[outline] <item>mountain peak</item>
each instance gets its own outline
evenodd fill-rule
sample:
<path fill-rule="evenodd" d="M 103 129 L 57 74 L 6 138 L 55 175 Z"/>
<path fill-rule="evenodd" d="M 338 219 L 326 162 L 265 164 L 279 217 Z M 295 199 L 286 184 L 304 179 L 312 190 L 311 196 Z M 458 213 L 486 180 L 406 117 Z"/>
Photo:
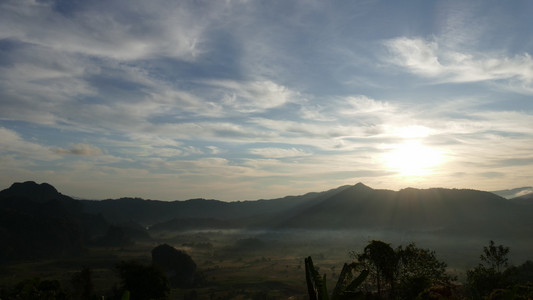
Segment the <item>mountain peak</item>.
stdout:
<path fill-rule="evenodd" d="M 27 191 L 37 191 L 50 193 L 50 192 L 54 193 L 58 193 L 57 189 L 51 185 L 47 183 L 43 183 L 39 184 L 33 181 L 27 181 L 22 183 L 18 182 L 12 184 L 10 188 L 7 190 L 18 191 L 22 190 Z"/>
<path fill-rule="evenodd" d="M 372 190 L 372 188 L 366 185 L 361 182 L 358 183 L 353 186 L 355 189 L 366 190 Z"/>
<path fill-rule="evenodd" d="M 43 183 L 39 184 L 33 181 L 21 182 L 14 183 L 7 189 L 0 192 L 0 196 L 12 196 L 28 198 L 39 202 L 46 201 L 54 199 L 63 199 L 68 197 L 58 192 L 56 188 L 51 185 L 47 183 Z"/>

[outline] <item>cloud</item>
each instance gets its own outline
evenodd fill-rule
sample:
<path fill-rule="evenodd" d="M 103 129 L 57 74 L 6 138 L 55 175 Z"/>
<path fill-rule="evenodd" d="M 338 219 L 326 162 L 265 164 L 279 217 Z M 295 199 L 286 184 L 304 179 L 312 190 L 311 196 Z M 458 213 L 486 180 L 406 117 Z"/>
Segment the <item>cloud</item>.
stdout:
<path fill-rule="evenodd" d="M 222 89 L 223 96 L 220 100 L 220 104 L 228 108 L 228 110 L 234 110 L 243 113 L 252 113 L 259 112 L 278 107 L 290 102 L 294 102 L 298 96 L 298 93 L 294 92 L 287 88 L 272 81 L 268 80 L 241 82 L 224 80 L 205 82 L 213 87 Z"/>
<path fill-rule="evenodd" d="M 410 72 L 424 77 L 433 78 L 438 82 L 473 82 L 506 80 L 512 82 L 516 81 L 530 88 L 533 81 L 533 60 L 529 53 L 518 54 L 510 57 L 494 53 L 462 52 L 451 49 L 439 44 L 437 40 L 430 41 L 419 38 L 411 38 L 401 37 L 383 42 L 391 54 L 387 59 L 392 63 L 405 68 Z"/>
<path fill-rule="evenodd" d="M 2 100 L 2 110 L 0 110 L 0 118 L 10 120 L 21 120 L 43 124 L 54 124 L 60 118 L 59 113 L 69 103 L 73 102 L 81 97 L 96 96 L 96 91 L 87 81 L 85 77 L 89 74 L 97 72 L 98 68 L 90 64 L 82 58 L 77 58 L 71 55 L 62 55 L 38 46 L 28 45 L 11 45 L 12 51 L 1 52 L 4 57 L 10 64 L 3 65 L 0 74 L 0 96 Z"/>
<path fill-rule="evenodd" d="M 201 42 L 205 19 L 195 15 L 183 2 L 163 1 L 153 1 L 149 4 L 143 1 L 121 1 L 109 2 L 92 1 L 74 4 L 68 14 L 63 14 L 53 1 L 41 2 L 27 0 L 25 1 L 5 1 L 0 7 L 0 29 L 0 38 L 8 38 L 43 46 L 62 52 L 79 53 L 86 55 L 125 60 L 134 60 L 161 56 L 165 56 L 188 60 L 194 59 L 201 51 L 198 46 Z"/>
<path fill-rule="evenodd" d="M 31 142 L 25 140 L 16 132 L 6 128 L 0 126 L 0 154 L 4 155 L 11 154 L 31 160 L 38 160 L 49 161 L 53 160 L 57 158 L 52 151 L 48 148 L 44 146 L 37 143 Z"/>
<path fill-rule="evenodd" d="M 343 99 L 343 101 L 348 108 L 338 112 L 342 114 L 353 115 L 359 114 L 362 115 L 366 115 L 370 114 L 379 115 L 388 114 L 394 111 L 396 108 L 387 102 L 375 100 L 363 95 L 357 96 L 350 96 Z"/>
<path fill-rule="evenodd" d="M 392 53 L 391 62 L 408 69 L 412 72 L 416 74 L 434 77 L 445 73 L 445 67 L 440 63 L 436 53 L 438 46 L 436 42 L 428 42 L 421 39 L 398 38 L 396 39 L 385 41 L 385 45 Z"/>
<path fill-rule="evenodd" d="M 206 148 L 210 150 L 211 154 L 215 154 L 213 155 L 219 154 L 224 152 L 225 151 L 216 146 L 207 146 Z"/>
<path fill-rule="evenodd" d="M 259 148 L 249 149 L 252 154 L 261 156 L 269 158 L 278 158 L 299 157 L 312 155 L 312 153 L 305 151 L 301 149 L 293 148 L 279 148 L 270 147 L 266 148 Z"/>
<path fill-rule="evenodd" d="M 84 144 L 80 143 L 81 144 L 75 144 L 70 148 L 52 148 L 52 152 L 62 155 L 70 155 L 91 156 L 97 156 L 102 154 L 102 150 L 97 147 L 88 144 Z"/>

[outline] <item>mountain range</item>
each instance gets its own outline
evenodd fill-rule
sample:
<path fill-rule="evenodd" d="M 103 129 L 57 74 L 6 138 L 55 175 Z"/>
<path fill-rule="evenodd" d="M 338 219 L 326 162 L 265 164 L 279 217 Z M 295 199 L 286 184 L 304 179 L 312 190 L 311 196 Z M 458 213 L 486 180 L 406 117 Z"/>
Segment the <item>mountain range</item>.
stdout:
<path fill-rule="evenodd" d="M 463 189 L 445 189 L 441 188 L 423 189 L 408 188 L 397 191 L 371 188 L 361 183 L 339 187 L 331 190 L 268 200 L 225 202 L 216 200 L 194 199 L 183 201 L 163 201 L 128 198 L 100 200 L 78 200 L 62 194 L 49 184 L 29 182 L 14 183 L 11 187 L 0 192 L 0 243 L 10 247 L 3 247 L 1 257 L 13 258 L 44 257 L 55 253 L 59 255 L 75 255 L 81 253 L 86 245 L 99 244 L 128 243 L 135 239 L 144 238 L 149 239 L 151 233 L 164 230 L 171 231 L 202 229 L 258 229 L 281 230 L 299 229 L 312 230 L 318 229 L 337 230 L 379 230 L 395 232 L 412 232 L 483 237 L 513 236 L 528 237 L 533 233 L 533 194 L 507 199 L 491 192 Z"/>

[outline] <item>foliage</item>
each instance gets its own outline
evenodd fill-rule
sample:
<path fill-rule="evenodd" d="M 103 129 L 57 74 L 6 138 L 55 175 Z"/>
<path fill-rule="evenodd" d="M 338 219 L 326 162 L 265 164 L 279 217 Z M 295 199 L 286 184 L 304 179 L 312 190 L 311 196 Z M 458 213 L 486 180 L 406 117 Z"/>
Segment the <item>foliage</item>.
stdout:
<path fill-rule="evenodd" d="M 381 298 L 383 289 L 388 288 L 393 295 L 394 291 L 394 287 L 398 268 L 398 258 L 392 247 L 388 244 L 381 241 L 373 240 L 366 246 L 361 254 L 353 254 L 353 255 L 363 267 L 369 271 L 370 277 L 374 285 L 377 289 L 377 296 Z"/>
<path fill-rule="evenodd" d="M 508 267 L 508 260 L 507 256 L 509 252 L 509 247 L 505 247 L 502 245 L 495 246 L 494 240 L 491 240 L 488 247 L 484 246 L 483 251 L 484 252 L 480 257 L 481 261 L 486 263 L 489 267 L 496 270 L 496 272 L 500 273 L 502 267 Z"/>
<path fill-rule="evenodd" d="M 179 287 L 187 287 L 192 286 L 195 282 L 196 264 L 188 254 L 184 252 L 166 244 L 162 244 L 154 248 L 151 253 L 152 255 L 152 262 L 153 266 L 158 268 L 166 273 L 172 286 Z"/>
<path fill-rule="evenodd" d="M 422 292 L 438 288 L 446 290 L 451 290 L 451 281 L 456 279 L 446 274 L 446 263 L 440 261 L 435 257 L 435 252 L 427 249 L 418 248 L 413 242 L 405 247 L 400 246 L 394 250 L 390 245 L 381 241 L 372 240 L 364 249 L 363 253 L 352 252 L 350 256 L 357 259 L 361 266 L 370 270 L 370 284 L 367 284 L 367 290 L 376 292 L 378 299 L 383 297 L 405 299 L 413 299 L 421 295 Z"/>
<path fill-rule="evenodd" d="M 488 247 L 483 247 L 483 254 L 480 255 L 481 263 L 476 267 L 467 271 L 467 286 L 471 297 L 475 299 L 481 299 L 488 296 L 492 291 L 503 287 L 506 278 L 502 272 L 502 267 L 506 267 L 508 260 L 507 256 L 509 252 L 509 248 L 502 245 L 495 246 L 495 242 L 491 240 Z"/>
<path fill-rule="evenodd" d="M 72 296 L 77 299 L 84 300 L 88 300 L 94 298 L 93 291 L 94 287 L 92 279 L 92 272 L 90 268 L 84 267 L 81 271 L 74 274 L 71 278 L 71 283 L 73 287 Z"/>
<path fill-rule="evenodd" d="M 146 266 L 134 261 L 123 262 L 117 264 L 117 270 L 122 281 L 120 289 L 123 295 L 125 291 L 129 291 L 131 300 L 156 299 L 165 299 L 169 290 L 169 285 L 164 273 L 157 268 L 150 266 Z"/>
<path fill-rule="evenodd" d="M 528 261 L 518 266 L 512 266 L 507 269 L 502 273 L 506 283 L 511 284 L 524 284 L 529 282 L 533 282 L 533 261 Z"/>
<path fill-rule="evenodd" d="M 351 281 L 349 280 L 355 276 L 351 273 L 356 269 L 356 263 L 348 264 L 345 263 L 342 270 L 331 297 L 332 300 L 343 299 L 354 299 L 363 298 L 363 294 L 357 290 L 368 275 L 368 270 L 364 270 L 356 277 Z M 326 281 L 326 273 L 322 278 L 314 266 L 311 256 L 305 259 L 305 271 L 309 297 L 313 300 L 330 300 L 327 290 Z"/>
<path fill-rule="evenodd" d="M 488 298 L 490 300 L 496 300 L 519 299 L 533 299 L 533 283 L 530 282 L 526 284 L 516 284 L 505 289 L 496 289 L 492 291 Z"/>
<path fill-rule="evenodd" d="M 59 281 L 55 280 L 42 280 L 39 278 L 35 278 L 31 279 L 25 280 L 17 284 L 14 288 L 9 291 L 3 291 L 0 295 L 1 299 L 34 300 L 32 299 L 49 300 L 58 300 L 67 299 L 67 295 L 65 291 L 61 288 Z"/>
<path fill-rule="evenodd" d="M 449 287 L 451 282 L 455 278 L 446 274 L 446 270 L 447 264 L 438 260 L 435 255 L 435 252 L 428 249 L 417 248 L 415 244 L 411 243 L 404 248 L 400 245 L 396 250 L 396 254 L 398 258 L 398 291 L 400 298 L 407 299 L 411 299 L 417 296 L 425 290 L 435 286 Z"/>
<path fill-rule="evenodd" d="M 481 264 L 476 267 L 472 269 L 467 271 L 467 285 L 470 296 L 474 299 L 481 299 L 489 295 L 491 291 L 499 287 L 500 287 L 501 278 L 501 274 L 496 272 L 496 270 L 492 268 L 487 268 Z"/>

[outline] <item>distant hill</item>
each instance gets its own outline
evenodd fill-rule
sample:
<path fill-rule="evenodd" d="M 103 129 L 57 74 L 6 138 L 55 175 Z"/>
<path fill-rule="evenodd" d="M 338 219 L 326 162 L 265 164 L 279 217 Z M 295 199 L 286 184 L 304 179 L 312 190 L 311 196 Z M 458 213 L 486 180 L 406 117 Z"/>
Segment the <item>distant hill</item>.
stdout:
<path fill-rule="evenodd" d="M 524 205 L 533 206 L 533 193 L 529 193 L 524 195 L 510 199 L 510 201 L 519 204 Z"/>
<path fill-rule="evenodd" d="M 424 190 L 409 188 L 397 192 L 388 190 L 375 190 L 363 184 L 359 183 L 332 196 L 296 214 L 285 215 L 277 225 L 282 228 L 304 228 L 353 229 L 360 228 L 381 230 L 431 232 L 449 234 L 503 236 L 511 234 L 530 234 L 533 224 L 531 220 L 532 210 L 525 210 L 520 206 L 492 193 L 473 190 L 446 189 L 438 188 Z"/>
<path fill-rule="evenodd" d="M 60 193 L 52 185 L 45 183 L 38 184 L 32 181 L 20 183 L 15 183 L 7 189 L 0 191 L 0 246 L 0 263 L 12 260 L 76 256 L 84 253 L 86 246 L 99 236 L 105 237 L 110 228 L 110 224 L 100 215 L 85 213 L 83 209 L 83 203 Z M 133 232 L 137 234 L 138 230 L 125 228 L 127 233 Z"/>
<path fill-rule="evenodd" d="M 18 197 L 22 198 L 31 199 L 33 202 L 42 203 L 52 200 L 60 200 L 69 201 L 73 199 L 58 192 L 55 187 L 47 183 L 38 184 L 32 181 L 27 181 L 22 183 L 14 183 L 7 189 L 0 191 L 0 199 L 4 199 L 8 197 Z"/>
<path fill-rule="evenodd" d="M 82 201 L 85 213 L 102 214 L 109 222 L 123 222 L 134 221 L 145 226 L 151 226 L 155 224 L 178 219 L 187 219 L 196 218 L 226 221 L 230 220 L 235 224 L 242 226 L 252 226 L 260 224 L 265 224 L 280 214 L 289 211 L 301 209 L 330 196 L 336 192 L 344 189 L 349 186 L 343 186 L 326 192 L 310 193 L 300 196 L 288 196 L 282 198 L 267 200 L 225 202 L 216 200 L 194 199 L 183 201 L 170 201 L 145 200 L 138 198 L 130 198 L 110 199 L 99 201 Z"/>
<path fill-rule="evenodd" d="M 361 183 L 351 186 L 344 186 L 324 192 L 266 200 L 235 202 L 225 202 L 214 200 L 197 199 L 169 202 L 131 198 L 84 202 L 86 211 L 103 215 L 109 220 L 125 221 L 130 220 L 151 226 L 151 230 L 175 230 L 215 228 L 241 228 L 286 229 L 300 228 L 305 229 L 365 229 L 471 235 L 502 236 L 530 233 L 533 228 L 533 223 L 530 217 L 533 211 L 506 199 L 489 192 L 464 189 L 419 189 L 409 188 L 398 191 L 373 189 Z"/>
<path fill-rule="evenodd" d="M 14 183 L 10 188 L 0 191 L 0 245 L 1 243 L 0 255 L 4 260 L 53 257 L 78 255 L 82 253 L 85 245 L 83 225 L 78 217 L 82 215 L 81 210 L 82 204 L 59 193 L 55 188 L 48 184 L 38 184 L 34 182 Z"/>
<path fill-rule="evenodd" d="M 504 190 L 492 191 L 492 193 L 493 193 L 504 198 L 511 199 L 527 195 L 528 194 L 533 194 L 533 187 L 523 187 L 519 188 L 509 189 Z"/>
<path fill-rule="evenodd" d="M 420 189 L 408 188 L 398 191 L 371 188 L 361 183 L 350 186 L 343 186 L 326 191 L 268 200 L 225 202 L 216 200 L 196 199 L 169 202 L 136 198 L 111 199 L 99 201 L 75 200 L 60 193 L 51 185 L 26 182 L 13 184 L 10 188 L 0 192 L 0 244 L 15 246 L 1 250 L 7 254 L 16 256 L 30 237 L 35 249 L 45 249 L 46 241 L 57 243 L 58 247 L 76 253 L 88 242 L 109 246 L 115 243 L 126 244 L 135 239 L 150 239 L 144 227 L 150 227 L 150 232 L 169 230 L 173 231 L 203 229 L 247 228 L 285 230 L 298 229 L 356 229 L 472 236 L 487 238 L 529 236 L 533 233 L 533 205 L 523 205 L 532 201 L 530 197 L 508 200 L 493 193 L 466 189 Z"/>

